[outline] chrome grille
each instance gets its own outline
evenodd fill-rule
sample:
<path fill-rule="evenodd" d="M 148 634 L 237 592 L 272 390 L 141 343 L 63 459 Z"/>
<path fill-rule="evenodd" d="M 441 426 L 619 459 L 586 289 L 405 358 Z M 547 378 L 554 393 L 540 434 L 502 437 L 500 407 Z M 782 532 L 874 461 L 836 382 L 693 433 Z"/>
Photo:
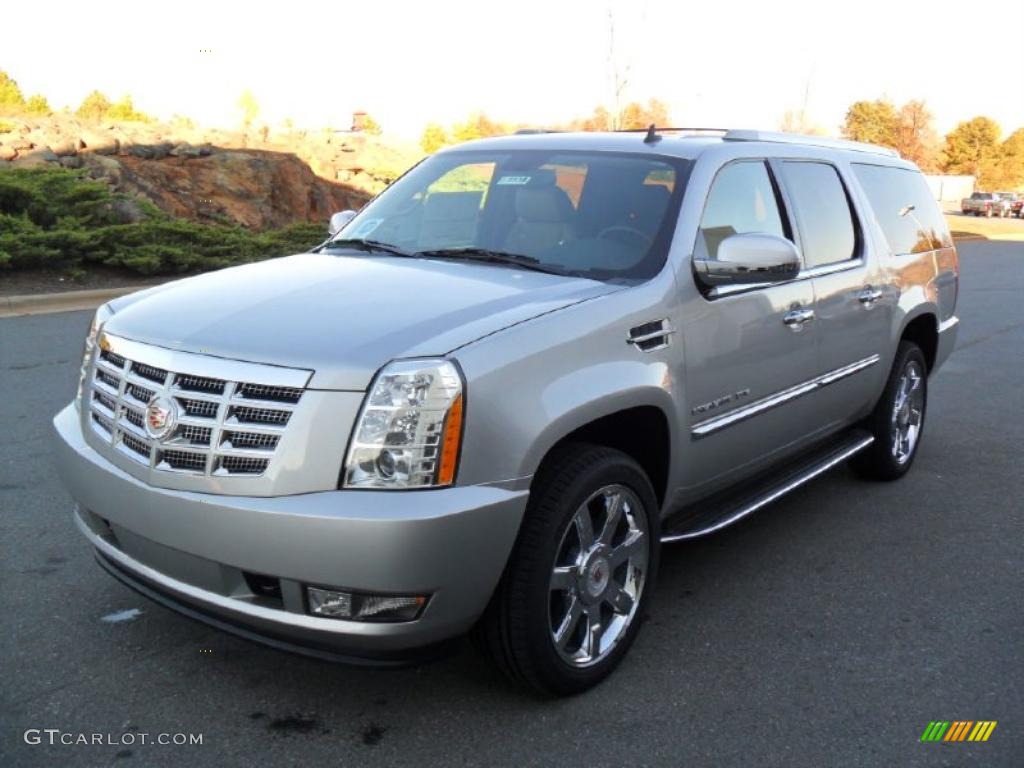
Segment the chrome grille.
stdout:
<path fill-rule="evenodd" d="M 202 377 L 184 374 L 177 374 L 175 378 L 176 385 L 180 388 L 184 390 L 219 394 L 223 393 L 226 382 L 222 380 Z M 243 383 L 242 388 L 252 386 Z"/>
<path fill-rule="evenodd" d="M 230 431 L 224 431 L 223 436 L 222 445 L 238 448 L 247 448 L 263 450 L 273 450 L 277 445 L 279 437 L 276 435 L 261 433 Z"/>
<path fill-rule="evenodd" d="M 270 465 L 289 419 L 305 391 L 301 388 L 249 381 L 232 381 L 222 377 L 203 375 L 211 371 L 195 370 L 181 371 L 167 370 L 102 348 L 95 358 L 88 387 L 90 420 L 94 433 L 124 456 L 157 470 L 205 476 L 237 475 L 251 477 L 262 475 Z M 177 405 L 178 422 L 171 433 L 157 441 L 146 432 L 146 406 L 157 396 L 169 398 Z M 252 364 L 235 364 L 235 368 L 221 366 L 218 372 L 264 375 Z M 117 349 L 150 358 L 149 348 L 123 342 Z M 169 359 L 192 366 L 191 357 L 198 358 L 194 367 L 203 367 L 197 355 Z M 271 374 L 268 381 L 281 380 L 280 375 Z"/>
<path fill-rule="evenodd" d="M 156 393 L 152 390 L 135 384 L 129 384 L 126 388 L 126 394 L 138 402 L 144 405 L 148 403 Z"/>
<path fill-rule="evenodd" d="M 159 450 L 158 454 L 157 467 L 182 471 L 201 472 L 205 471 L 205 459 L 202 454 L 192 452 L 176 450 Z"/>
<path fill-rule="evenodd" d="M 229 413 L 228 423 L 281 425 L 286 425 L 290 417 L 290 412 L 273 409 L 244 406 L 232 406 Z"/>
<path fill-rule="evenodd" d="M 165 383 L 168 372 L 143 363 L 135 362 L 131 362 L 131 372 L 148 380 L 161 384 Z"/>
<path fill-rule="evenodd" d="M 218 406 L 216 402 L 208 401 L 203 401 L 179 398 L 179 401 L 183 406 L 187 415 L 205 418 L 214 418 L 217 412 Z"/>
<path fill-rule="evenodd" d="M 217 471 L 218 474 L 226 473 L 229 474 L 262 474 L 265 470 L 268 463 L 268 459 L 261 459 L 245 457 L 229 456 L 220 458 L 220 466 Z"/>
<path fill-rule="evenodd" d="M 239 395 L 245 398 L 293 403 L 298 402 L 303 390 L 293 388 L 273 386 L 268 386 L 252 384 L 243 384 L 239 389 Z"/>

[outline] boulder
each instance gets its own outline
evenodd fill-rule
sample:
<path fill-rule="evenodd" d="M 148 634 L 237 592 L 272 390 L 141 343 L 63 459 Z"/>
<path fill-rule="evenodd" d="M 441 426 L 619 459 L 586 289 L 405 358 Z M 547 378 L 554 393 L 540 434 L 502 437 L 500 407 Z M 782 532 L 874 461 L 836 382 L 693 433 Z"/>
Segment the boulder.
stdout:
<path fill-rule="evenodd" d="M 116 186 L 121 183 L 122 175 L 122 167 L 119 161 L 114 158 L 95 154 L 82 154 L 81 156 L 85 168 L 87 168 L 90 176 L 95 179 L 107 181 Z"/>
<path fill-rule="evenodd" d="M 61 156 L 59 159 L 60 164 L 62 167 L 75 169 L 83 167 L 84 162 L 81 156 L 76 154 L 74 155 Z"/>
<path fill-rule="evenodd" d="M 18 153 L 12 146 L 4 144 L 0 146 L 0 160 L 8 161 L 14 159 Z"/>
<path fill-rule="evenodd" d="M 19 152 L 18 156 L 12 161 L 13 166 L 19 168 L 32 168 L 41 167 L 52 163 L 56 163 L 60 160 L 57 155 L 47 148 L 42 148 L 32 149 L 25 152 Z"/>
<path fill-rule="evenodd" d="M 113 155 L 118 153 L 119 149 L 119 143 L 117 139 L 109 133 L 96 130 L 86 129 L 82 131 L 80 136 L 82 148 L 86 151 L 102 155 Z"/>
<path fill-rule="evenodd" d="M 202 153 L 202 148 L 186 143 L 179 143 L 170 150 L 169 155 L 177 157 L 199 157 Z"/>
<path fill-rule="evenodd" d="M 121 148 L 123 154 L 128 154 L 145 159 L 152 159 L 156 157 L 156 153 L 153 146 L 144 144 L 129 144 L 126 146 L 123 142 Z"/>

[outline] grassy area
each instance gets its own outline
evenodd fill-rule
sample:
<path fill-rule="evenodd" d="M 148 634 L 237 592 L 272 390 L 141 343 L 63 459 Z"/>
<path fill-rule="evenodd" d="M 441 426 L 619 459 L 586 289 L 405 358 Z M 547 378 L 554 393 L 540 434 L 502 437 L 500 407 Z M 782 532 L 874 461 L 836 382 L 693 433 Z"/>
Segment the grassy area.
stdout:
<path fill-rule="evenodd" d="M 960 238 L 980 237 L 990 239 L 1020 240 L 1024 242 L 1024 219 L 1010 218 L 1005 219 L 968 216 L 958 213 L 946 213 L 946 218 L 949 226 L 955 237 Z"/>
<path fill-rule="evenodd" d="M 125 224 L 117 207 L 128 200 L 110 191 L 105 184 L 87 178 L 82 171 L 63 169 L 25 169 L 0 171 L 0 272 L 27 270 L 60 271 L 74 277 L 96 268 L 146 276 L 188 274 L 303 251 L 325 239 L 323 225 L 302 223 L 280 229 L 257 232 L 233 225 L 208 225 L 171 217 L 147 202 L 133 199 L 129 202 L 142 209 L 143 220 Z"/>

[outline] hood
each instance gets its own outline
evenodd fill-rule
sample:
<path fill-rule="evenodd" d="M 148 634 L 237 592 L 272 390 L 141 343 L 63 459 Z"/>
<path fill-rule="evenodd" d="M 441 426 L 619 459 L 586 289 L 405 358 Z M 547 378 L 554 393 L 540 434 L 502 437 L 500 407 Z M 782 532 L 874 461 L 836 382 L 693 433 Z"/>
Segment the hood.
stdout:
<path fill-rule="evenodd" d="M 323 254 L 303 254 L 217 271 L 171 283 L 111 302 L 116 313 L 104 327 L 115 335 L 160 346 L 234 359 L 315 370 L 310 388 L 365 391 L 375 372 L 392 359 L 442 355 L 484 336 L 529 319 L 620 288 L 605 283 L 486 264 L 379 256 L 342 256 Z"/>

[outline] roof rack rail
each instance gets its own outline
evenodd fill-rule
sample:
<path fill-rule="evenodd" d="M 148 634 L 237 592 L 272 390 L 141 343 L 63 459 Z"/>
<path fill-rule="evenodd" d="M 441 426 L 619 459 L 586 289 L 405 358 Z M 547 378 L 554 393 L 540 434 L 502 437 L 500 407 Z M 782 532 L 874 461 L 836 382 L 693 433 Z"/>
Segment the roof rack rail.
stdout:
<path fill-rule="evenodd" d="M 515 130 L 514 135 L 530 135 L 545 134 L 560 133 L 564 131 L 556 129 L 534 128 L 523 128 Z"/>
<path fill-rule="evenodd" d="M 726 128 L 704 127 L 660 127 L 654 126 L 653 130 L 657 133 L 697 132 L 728 133 L 731 129 Z M 644 128 L 616 129 L 610 132 L 617 133 L 649 133 L 651 130 L 651 126 Z"/>
<path fill-rule="evenodd" d="M 838 149 L 884 155 L 899 158 L 899 152 L 891 148 L 878 145 L 841 139 L 790 133 L 744 129 L 733 129 L 725 132 L 723 139 L 727 141 L 753 141 L 802 145 Z"/>

